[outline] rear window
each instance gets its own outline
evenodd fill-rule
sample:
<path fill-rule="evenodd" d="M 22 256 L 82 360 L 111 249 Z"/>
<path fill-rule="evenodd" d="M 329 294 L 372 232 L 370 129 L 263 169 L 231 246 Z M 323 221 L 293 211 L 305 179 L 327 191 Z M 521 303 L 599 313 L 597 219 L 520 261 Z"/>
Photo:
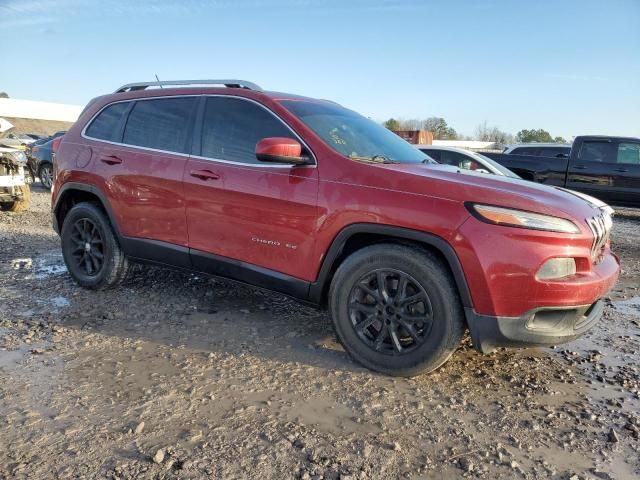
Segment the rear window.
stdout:
<path fill-rule="evenodd" d="M 180 98 L 171 98 L 137 101 L 128 117 L 122 142 L 126 144 L 171 152 L 188 153 L 188 138 L 192 115 L 196 106 L 196 97 L 184 97 Z"/>
<path fill-rule="evenodd" d="M 109 106 L 102 110 L 90 124 L 86 131 L 86 135 L 92 138 L 109 141 L 119 141 L 120 123 L 123 115 L 129 107 L 130 102 L 121 102 Z M 58 132 L 51 138 L 56 138 L 65 132 Z"/>

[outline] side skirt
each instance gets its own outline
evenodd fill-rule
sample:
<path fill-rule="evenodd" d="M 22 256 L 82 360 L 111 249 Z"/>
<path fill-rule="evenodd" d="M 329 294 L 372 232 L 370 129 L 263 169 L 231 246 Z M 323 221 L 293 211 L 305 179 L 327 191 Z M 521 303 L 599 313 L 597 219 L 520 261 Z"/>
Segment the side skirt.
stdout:
<path fill-rule="evenodd" d="M 134 261 L 177 269 L 207 274 L 228 279 L 252 286 L 281 293 L 303 302 L 313 304 L 309 299 L 310 282 L 252 264 L 181 246 L 159 241 L 121 236 L 120 241 L 125 254 Z"/>

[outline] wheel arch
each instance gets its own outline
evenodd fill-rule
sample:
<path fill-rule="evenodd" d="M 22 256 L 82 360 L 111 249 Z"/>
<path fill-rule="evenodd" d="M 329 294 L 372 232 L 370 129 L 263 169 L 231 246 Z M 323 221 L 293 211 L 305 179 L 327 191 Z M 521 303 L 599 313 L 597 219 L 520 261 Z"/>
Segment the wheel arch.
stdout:
<path fill-rule="evenodd" d="M 376 224 L 359 223 L 350 225 L 342 229 L 335 237 L 322 263 L 316 282 L 311 284 L 309 292 L 309 300 L 318 304 L 326 304 L 329 287 L 334 274 L 338 267 L 347 256 L 362 248 L 379 243 L 390 242 L 409 244 L 425 248 L 440 257 L 449 269 L 454 279 L 464 308 L 473 308 L 471 296 L 461 263 L 453 248 L 447 241 L 437 235 L 400 227 Z"/>
<path fill-rule="evenodd" d="M 95 186 L 81 183 L 69 182 L 62 186 L 52 209 L 53 217 L 53 225 L 56 233 L 60 234 L 63 222 L 66 216 L 73 206 L 81 202 L 90 202 L 98 204 L 106 214 L 119 240 L 121 238 L 119 229 L 112 212 L 110 204 L 103 193 Z"/>

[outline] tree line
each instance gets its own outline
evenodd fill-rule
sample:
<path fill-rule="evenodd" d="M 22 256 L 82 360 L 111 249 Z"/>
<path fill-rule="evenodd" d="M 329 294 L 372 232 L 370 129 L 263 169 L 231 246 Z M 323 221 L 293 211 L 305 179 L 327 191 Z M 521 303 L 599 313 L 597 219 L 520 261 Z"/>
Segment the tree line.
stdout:
<path fill-rule="evenodd" d="M 449 126 L 444 118 L 440 117 L 431 117 L 423 119 L 400 119 L 390 118 L 382 124 L 390 130 L 394 131 L 403 130 L 425 130 L 433 133 L 434 139 L 441 140 L 475 140 L 493 142 L 501 144 L 538 142 L 553 143 L 568 143 L 563 137 L 559 136 L 554 137 L 547 131 L 543 129 L 522 129 L 514 135 L 510 133 L 502 131 L 498 127 L 489 125 L 485 122 L 477 126 L 472 137 L 459 134 L 453 127 Z"/>

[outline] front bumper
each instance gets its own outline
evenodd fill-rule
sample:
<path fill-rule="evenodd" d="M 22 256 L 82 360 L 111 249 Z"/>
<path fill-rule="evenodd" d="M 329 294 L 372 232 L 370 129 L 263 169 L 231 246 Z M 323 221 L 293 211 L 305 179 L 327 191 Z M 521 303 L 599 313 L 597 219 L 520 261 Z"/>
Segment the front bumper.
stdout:
<path fill-rule="evenodd" d="M 592 304 L 563 307 L 544 307 L 536 308 L 519 317 L 501 317 L 476 314 L 473 309 L 466 309 L 466 316 L 474 347 L 482 353 L 489 353 L 500 347 L 522 347 L 549 346 L 569 342 L 579 337 L 596 324 L 602 316 L 604 308 L 604 301 L 600 299 Z"/>

